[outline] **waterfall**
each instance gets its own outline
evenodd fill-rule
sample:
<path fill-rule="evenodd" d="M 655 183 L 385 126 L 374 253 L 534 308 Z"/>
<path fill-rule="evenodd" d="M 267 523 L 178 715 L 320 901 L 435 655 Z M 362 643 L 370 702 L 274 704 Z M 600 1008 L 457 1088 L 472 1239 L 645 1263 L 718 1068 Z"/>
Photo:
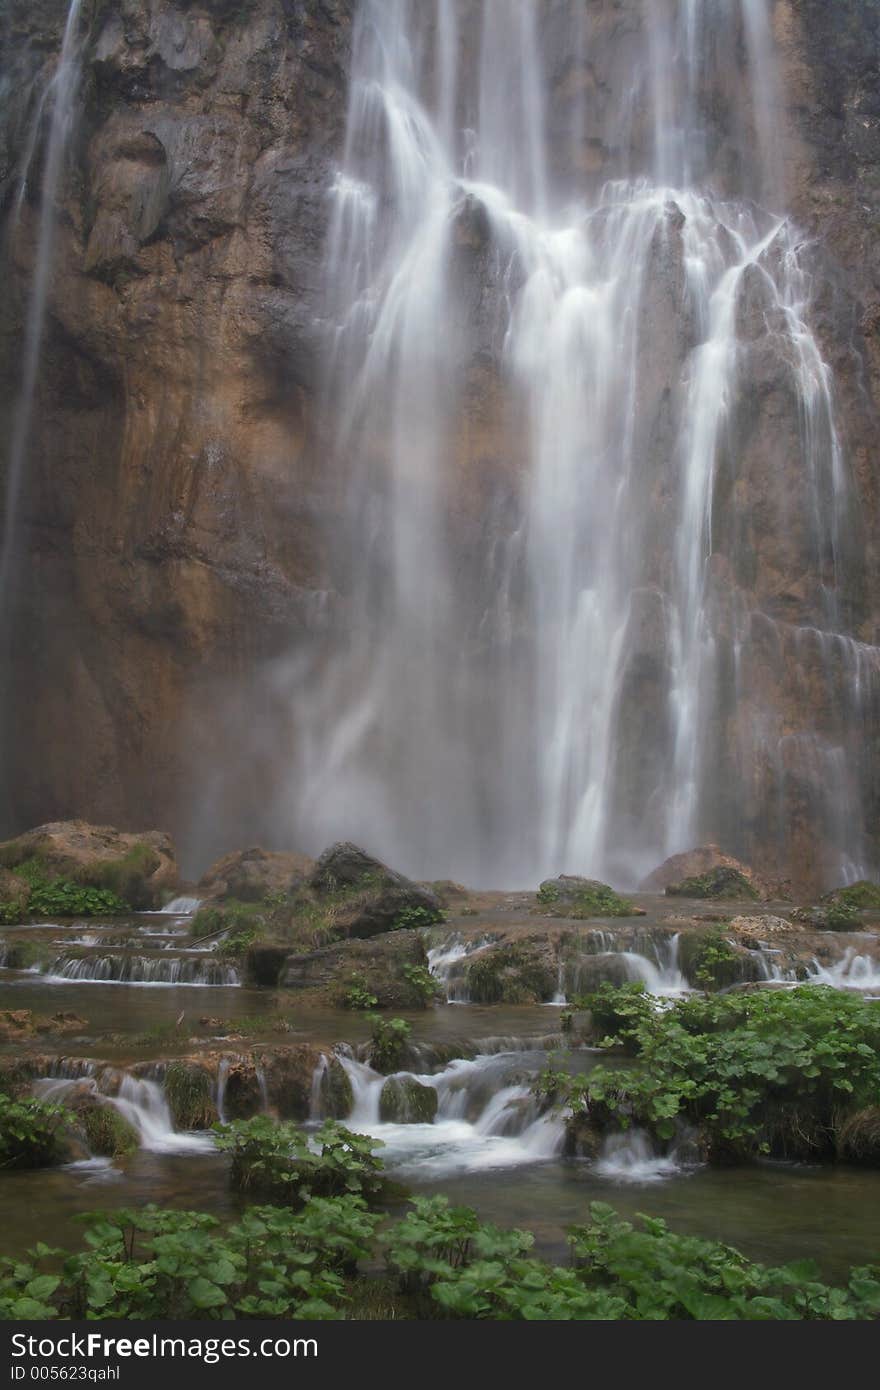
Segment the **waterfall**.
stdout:
<path fill-rule="evenodd" d="M 626 966 L 628 978 L 643 983 L 648 993 L 661 997 L 675 997 L 690 992 L 691 988 L 679 967 L 679 937 L 677 933 L 669 940 L 654 944 L 655 961 L 649 960 L 646 956 L 630 951 L 621 952 L 621 956 Z"/>
<path fill-rule="evenodd" d="M 866 954 L 857 953 L 854 948 L 848 947 L 840 960 L 831 965 L 826 966 L 814 959 L 809 971 L 809 982 L 826 984 L 838 989 L 850 989 L 874 992 L 880 992 L 880 961 Z"/>
<path fill-rule="evenodd" d="M 55 245 L 57 206 L 66 153 L 73 133 L 80 78 L 81 53 L 79 23 L 82 0 L 70 0 L 59 61 L 48 88 L 37 104 L 21 180 L 15 217 L 17 221 L 26 191 L 27 176 L 35 152 L 47 97 L 51 99 L 51 114 L 46 147 L 32 280 L 24 331 L 21 383 L 14 413 L 5 484 L 2 539 L 0 543 L 0 619 L 7 620 L 15 554 L 18 511 L 26 470 L 27 452 L 38 374 Z"/>
<path fill-rule="evenodd" d="M 170 915 L 178 917 L 192 916 L 201 905 L 201 899 L 190 896 L 177 896 L 160 910 L 159 915 Z"/>
<path fill-rule="evenodd" d="M 662 1155 L 658 1153 L 647 1134 L 636 1127 L 626 1131 L 609 1135 L 604 1141 L 596 1166 L 596 1172 L 617 1182 L 647 1183 L 675 1175 L 681 1171 L 681 1166 L 674 1154 Z"/>
<path fill-rule="evenodd" d="M 565 1125 L 560 1116 L 545 1110 L 532 1094 L 530 1081 L 545 1062 L 521 1051 L 504 1051 L 453 1061 L 436 1073 L 416 1074 L 404 1071 L 395 1075 L 437 1090 L 437 1118 L 430 1124 L 380 1122 L 380 1095 L 388 1078 L 340 1051 L 338 1058 L 350 1079 L 354 1098 L 352 1110 L 346 1121 L 354 1129 L 380 1137 L 386 1145 L 385 1160 L 390 1169 L 408 1178 L 443 1177 L 455 1172 L 520 1166 L 552 1158 L 561 1152 Z"/>
<path fill-rule="evenodd" d="M 234 967 L 218 961 L 201 958 L 177 958 L 118 955 L 59 957 L 50 967 L 44 978 L 47 983 L 69 982 L 148 986 L 197 987 L 237 986 L 241 983 Z"/>
<path fill-rule="evenodd" d="M 142 1150 L 162 1153 L 211 1152 L 213 1140 L 209 1134 L 187 1134 L 175 1130 L 170 1110 L 161 1085 L 156 1080 L 133 1076 L 127 1072 L 106 1067 L 100 1075 L 95 1076 L 95 1070 L 74 1069 L 74 1076 L 66 1075 L 63 1067 L 56 1067 L 58 1075 L 34 1081 L 34 1094 L 47 1101 L 63 1102 L 66 1094 L 82 1086 L 84 1077 L 99 1102 L 113 1107 L 137 1132 Z"/>
<path fill-rule="evenodd" d="M 870 783 L 851 716 L 867 699 L 846 628 L 848 469 L 835 418 L 832 375 L 810 326 L 810 251 L 785 209 L 777 74 L 767 0 L 648 0 L 627 32 L 611 34 L 589 6 L 521 0 L 360 0 L 355 25 L 345 151 L 333 187 L 325 266 L 327 346 L 322 393 L 330 485 L 339 491 L 332 551 L 344 557 L 315 647 L 290 666 L 295 752 L 287 804 L 305 840 L 364 839 L 413 874 L 529 886 L 562 868 L 631 884 L 668 854 L 717 837 L 748 857 L 744 820 L 785 865 L 791 857 L 793 808 L 806 784 L 826 875 L 849 878 L 866 871 L 865 795 Z M 780 620 L 752 572 L 757 515 L 785 534 L 783 567 L 805 577 L 795 623 L 822 631 L 831 698 L 818 714 L 806 697 L 809 653 L 792 640 L 768 650 L 765 625 Z M 724 129 L 705 94 L 726 75 Z M 768 390 L 783 403 L 774 423 L 759 414 Z M 880 681 L 880 652 L 871 647 L 859 661 Z"/>

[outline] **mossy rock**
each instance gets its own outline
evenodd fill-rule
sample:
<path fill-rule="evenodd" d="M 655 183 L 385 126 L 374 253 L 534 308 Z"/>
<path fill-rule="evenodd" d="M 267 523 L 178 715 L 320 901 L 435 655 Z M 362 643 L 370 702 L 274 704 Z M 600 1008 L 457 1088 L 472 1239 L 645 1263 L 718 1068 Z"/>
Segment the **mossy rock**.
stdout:
<path fill-rule="evenodd" d="M 576 876 L 561 875 L 555 879 L 546 880 L 541 883 L 537 896 L 540 906 L 551 915 L 560 916 L 581 920 L 596 917 L 624 917 L 644 915 L 644 912 L 605 883 Z"/>
<path fill-rule="evenodd" d="M 469 998 L 474 1003 L 493 1004 L 497 1003 L 524 1004 L 547 1002 L 553 998 L 557 988 L 558 970 L 553 959 L 539 946 L 524 942 L 512 942 L 485 949 L 474 956 L 467 964 L 464 975 Z"/>
<path fill-rule="evenodd" d="M 136 1151 L 140 1143 L 137 1131 L 114 1107 L 110 1102 L 96 1099 L 90 1103 L 80 1102 L 72 1107 L 78 1125 L 92 1154 L 112 1158 L 122 1158 Z"/>
<path fill-rule="evenodd" d="M 163 1079 L 164 1094 L 176 1128 L 180 1130 L 202 1130 L 210 1128 L 218 1119 L 215 1099 L 213 1079 L 207 1070 L 195 1063 L 173 1062 L 166 1069 Z"/>
<path fill-rule="evenodd" d="M 833 931 L 850 932 L 860 930 L 865 924 L 860 914 L 860 909 L 852 904 L 834 899 L 830 901 L 824 900 L 819 904 L 806 909 L 796 909 L 792 914 L 793 918 L 808 928 L 819 931 Z"/>
<path fill-rule="evenodd" d="M 735 948 L 720 932 L 683 933 L 679 941 L 679 960 L 681 971 L 692 986 L 712 992 L 727 988 L 735 984 L 757 980 L 760 976 L 760 971 L 753 953 Z"/>
<path fill-rule="evenodd" d="M 17 970 L 26 970 L 36 966 L 46 966 L 51 958 L 58 953 L 51 945 L 44 942 L 19 940 L 10 942 L 3 947 L 2 963 L 5 968 Z"/>
<path fill-rule="evenodd" d="M 880 885 L 869 880 L 861 880 L 850 885 L 833 890 L 822 899 L 822 903 L 834 904 L 857 911 L 866 909 L 871 910 L 880 910 Z"/>
<path fill-rule="evenodd" d="M 563 1156 L 583 1158 L 594 1160 L 599 1157 L 603 1140 L 602 1131 L 585 1111 L 578 1111 L 567 1116 L 565 1123 L 565 1131 L 563 1143 Z"/>
<path fill-rule="evenodd" d="M 380 1120 L 386 1123 L 432 1124 L 437 1113 L 438 1099 L 436 1090 L 417 1081 L 412 1077 L 390 1077 L 382 1087 L 379 1103 Z"/>
<path fill-rule="evenodd" d="M 757 890 L 742 872 L 729 866 L 722 865 L 699 875 L 684 879 L 679 882 L 666 887 L 666 895 L 671 896 L 701 899 L 727 899 L 757 901 L 760 896 Z"/>

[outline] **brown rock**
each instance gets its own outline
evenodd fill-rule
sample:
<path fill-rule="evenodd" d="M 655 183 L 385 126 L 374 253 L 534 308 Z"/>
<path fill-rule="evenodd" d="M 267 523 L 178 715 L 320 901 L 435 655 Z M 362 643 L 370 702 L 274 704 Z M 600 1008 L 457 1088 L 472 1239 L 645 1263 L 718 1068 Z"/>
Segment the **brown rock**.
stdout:
<path fill-rule="evenodd" d="M 123 832 L 109 826 L 95 826 L 79 819 L 42 825 L 0 845 L 0 864 L 9 869 L 33 857 L 38 857 L 50 877 L 69 878 L 90 886 L 110 888 L 134 907 L 140 909 L 160 908 L 180 881 L 171 837 L 162 831 Z"/>
<path fill-rule="evenodd" d="M 713 869 L 722 867 L 734 869 L 744 877 L 761 897 L 767 897 L 768 893 L 765 884 L 751 868 L 721 850 L 719 846 L 710 844 L 670 857 L 641 882 L 640 891 L 648 893 L 661 893 L 671 886 L 683 880 L 704 874 Z"/>
<path fill-rule="evenodd" d="M 303 884 L 314 867 L 314 861 L 304 855 L 293 852 L 283 853 L 266 851 L 258 847 L 232 852 L 224 856 L 211 866 L 199 882 L 197 891 L 202 898 L 211 901 L 224 901 L 230 899 L 247 902 L 260 901 L 273 894 L 288 894 Z"/>

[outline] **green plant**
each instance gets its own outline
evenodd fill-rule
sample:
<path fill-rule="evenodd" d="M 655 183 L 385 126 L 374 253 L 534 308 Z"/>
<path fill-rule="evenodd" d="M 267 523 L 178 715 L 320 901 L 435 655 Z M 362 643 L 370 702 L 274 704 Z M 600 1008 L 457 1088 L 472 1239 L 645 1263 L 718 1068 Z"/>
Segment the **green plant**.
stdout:
<path fill-rule="evenodd" d="M 349 977 L 348 987 L 344 992 L 341 1000 L 343 1007 L 353 1010 L 366 1011 L 375 1008 L 378 1002 L 377 996 L 369 990 L 365 977 L 359 972 L 353 972 Z"/>
<path fill-rule="evenodd" d="M 401 1018 L 383 1019 L 377 1015 L 369 1015 L 369 1021 L 373 1024 L 370 1045 L 370 1065 L 378 1072 L 387 1075 L 401 1068 L 406 1048 L 411 1032 L 411 1025 Z"/>
<path fill-rule="evenodd" d="M 440 984 L 427 967 L 416 964 L 403 964 L 402 973 L 407 982 L 411 987 L 420 1004 L 425 1007 L 434 1002 L 442 992 Z"/>
<path fill-rule="evenodd" d="M 737 953 L 726 938 L 718 932 L 706 934 L 700 941 L 689 962 L 692 973 L 693 982 L 705 991 L 714 991 L 734 983 L 739 977 L 739 964 Z"/>
<path fill-rule="evenodd" d="M 61 1142 L 61 1132 L 71 1117 L 62 1107 L 35 1099 L 15 1099 L 0 1092 L 0 1168 L 35 1168 L 49 1165 L 63 1161 L 64 1154 Z"/>
<path fill-rule="evenodd" d="M 848 886 L 835 890 L 824 898 L 822 902 L 835 902 L 845 907 L 849 907 L 856 910 L 867 909 L 880 910 L 880 884 L 867 880 L 861 880 Z"/>
<path fill-rule="evenodd" d="M 255 925 L 249 925 L 231 932 L 222 940 L 216 950 L 217 957 L 227 960 L 240 960 L 257 939 L 259 934 Z"/>
<path fill-rule="evenodd" d="M 157 852 L 148 844 L 140 843 L 133 846 L 123 858 L 116 860 L 109 860 L 90 865 L 84 871 L 80 882 L 110 891 L 116 898 L 129 904 L 136 909 L 149 909 L 155 905 L 153 892 L 146 881 L 160 866 L 161 860 Z"/>
<path fill-rule="evenodd" d="M 182 1130 L 199 1130 L 209 1128 L 218 1120 L 212 1079 L 207 1071 L 197 1066 L 173 1061 L 165 1070 L 163 1078 L 163 1090 L 176 1127 Z"/>
<path fill-rule="evenodd" d="M 443 914 L 440 910 L 423 906 L 408 906 L 399 913 L 391 924 L 390 930 L 419 929 L 428 927 L 443 921 Z"/>
<path fill-rule="evenodd" d="M 557 903 L 560 899 L 561 895 L 559 887 L 555 882 L 549 880 L 542 883 L 539 888 L 537 894 L 537 898 L 539 902 L 545 905 L 551 905 Z"/>
<path fill-rule="evenodd" d="M 31 891 L 27 904 L 27 916 L 31 919 L 44 916 L 65 916 L 76 917 L 124 915 L 130 911 L 129 905 L 110 889 L 90 886 L 67 879 L 49 875 L 42 860 L 33 857 L 15 867 L 15 874 L 29 883 Z"/>
<path fill-rule="evenodd" d="M 569 1237 L 573 1261 L 582 1281 L 623 1298 L 628 1317 L 640 1319 L 739 1320 L 854 1319 L 880 1315 L 880 1269 L 854 1270 L 847 1289 L 829 1287 L 820 1282 L 816 1268 L 809 1260 L 775 1269 L 753 1263 L 735 1249 L 722 1243 L 670 1233 L 663 1221 L 640 1216 L 642 1230 L 637 1230 L 603 1203 L 592 1203 L 590 1226 L 572 1228 Z"/>
<path fill-rule="evenodd" d="M 201 1213 L 144 1208 L 85 1216 L 87 1251 L 66 1257 L 59 1273 L 57 1265 L 64 1252 L 38 1245 L 26 1261 L 0 1261 L 0 1316 L 10 1318 L 104 1317 L 146 1319 L 226 1319 L 238 1317 L 328 1319 L 340 1317 L 345 1297 L 342 1269 L 352 1270 L 368 1247 L 375 1221 L 358 1198 L 345 1197 L 323 1202 L 318 1198 L 303 1214 L 265 1206 L 252 1209 L 238 1223 L 223 1230 L 215 1219 Z M 41 1273 L 39 1266 L 52 1260 L 54 1272 Z"/>
<path fill-rule="evenodd" d="M 530 1256 L 532 1235 L 481 1223 L 471 1208 L 450 1208 L 445 1197 L 416 1198 L 408 1215 L 380 1237 L 390 1278 L 358 1269 L 374 1257 L 378 1218 L 358 1195 L 313 1197 L 302 1210 L 265 1206 L 251 1207 L 236 1223 L 224 1225 L 206 1214 L 155 1208 L 92 1213 L 83 1218 L 86 1248 L 73 1254 L 39 1243 L 22 1258 L 0 1257 L 0 1319 L 331 1319 L 346 1316 L 395 1316 L 517 1320 L 797 1319 L 830 1320 L 876 1319 L 880 1314 L 880 1268 L 853 1269 L 845 1287 L 826 1286 L 808 1260 L 774 1269 L 755 1264 L 727 1244 L 671 1233 L 663 1222 L 640 1216 L 638 1230 L 601 1203 L 590 1206 L 590 1223 L 570 1230 L 571 1268 L 553 1268 Z"/>
<path fill-rule="evenodd" d="M 875 1103 L 880 1092 L 880 1005 L 825 987 L 811 986 L 787 992 L 766 991 L 726 996 L 692 996 L 660 1010 L 630 989 L 605 988 L 586 1001 L 596 1017 L 612 1025 L 603 1045 L 632 1053 L 636 1064 L 627 1068 L 596 1067 L 588 1076 L 569 1079 L 565 1098 L 573 1114 L 585 1114 L 601 1129 L 639 1124 L 661 1142 L 672 1140 L 682 1119 L 695 1126 L 707 1156 L 716 1161 L 742 1160 L 760 1152 L 796 1157 L 833 1155 L 846 1117 Z"/>
<path fill-rule="evenodd" d="M 278 1123 L 264 1116 L 215 1127 L 217 1147 L 232 1156 L 231 1180 L 233 1185 L 243 1191 L 266 1194 L 294 1206 L 303 1205 L 315 1196 L 327 1197 L 354 1193 L 372 1202 L 384 1188 L 382 1165 L 372 1151 L 382 1147 L 381 1141 L 354 1133 L 335 1121 L 326 1121 L 316 1133 L 313 1145 L 303 1130 L 289 1122 Z"/>

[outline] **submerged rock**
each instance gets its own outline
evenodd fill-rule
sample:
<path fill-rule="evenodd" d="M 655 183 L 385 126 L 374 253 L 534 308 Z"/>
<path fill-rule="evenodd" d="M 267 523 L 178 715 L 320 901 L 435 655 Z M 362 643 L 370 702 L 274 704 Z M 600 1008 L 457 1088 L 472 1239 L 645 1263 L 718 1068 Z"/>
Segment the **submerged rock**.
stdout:
<path fill-rule="evenodd" d="M 765 885 L 749 866 L 724 853 L 718 845 L 710 844 L 670 857 L 642 881 L 639 890 L 647 893 L 662 892 L 683 896 L 684 884 L 702 878 L 707 878 L 717 870 L 728 869 L 738 874 L 751 890 L 743 895 L 756 899 L 768 897 L 768 893 Z M 687 895 L 702 897 L 722 895 L 698 891 Z M 728 892 L 728 896 L 740 896 Z"/>
<path fill-rule="evenodd" d="M 411 1076 L 392 1076 L 382 1086 L 379 1103 L 379 1113 L 381 1122 L 400 1123 L 432 1123 L 436 1115 L 438 1103 L 437 1091 L 432 1087 L 424 1085 Z"/>

